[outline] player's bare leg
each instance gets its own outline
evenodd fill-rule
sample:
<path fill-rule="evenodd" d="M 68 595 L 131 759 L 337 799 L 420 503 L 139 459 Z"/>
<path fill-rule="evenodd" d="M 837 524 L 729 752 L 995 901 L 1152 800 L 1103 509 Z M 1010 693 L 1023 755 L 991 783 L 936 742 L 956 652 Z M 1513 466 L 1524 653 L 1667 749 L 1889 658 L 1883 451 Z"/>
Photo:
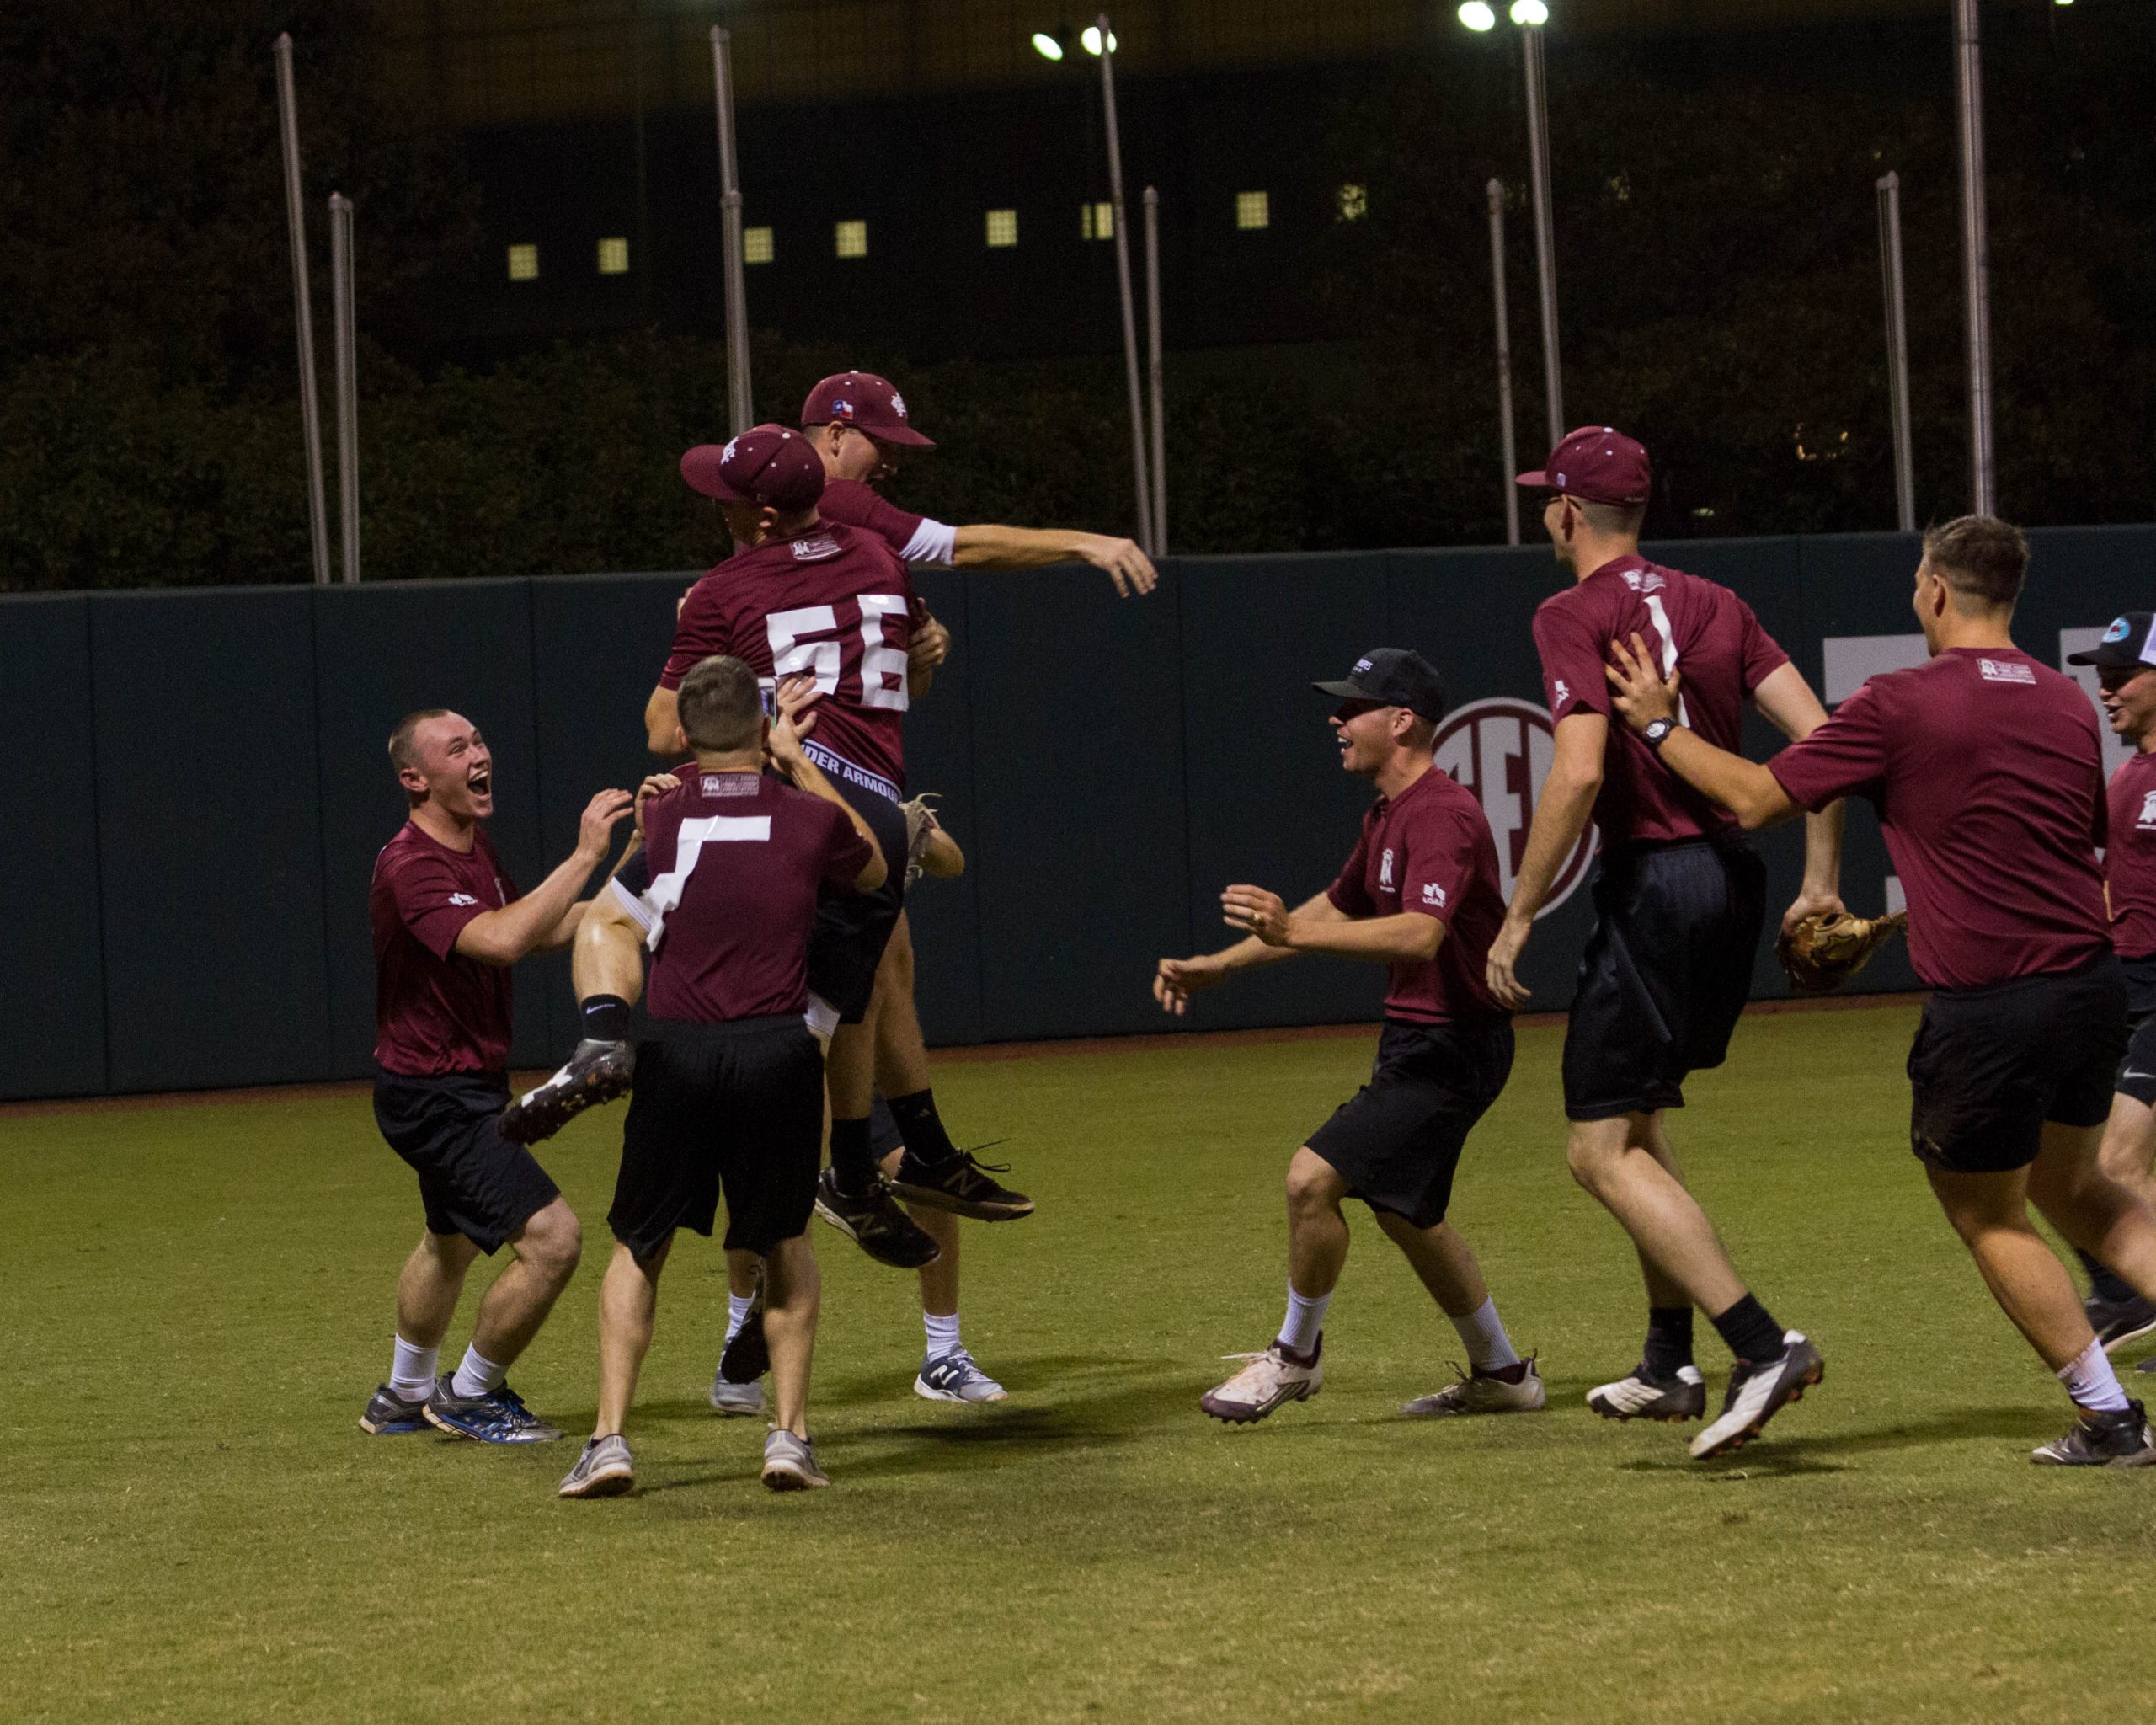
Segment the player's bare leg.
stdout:
<path fill-rule="evenodd" d="M 504 1368 L 515 1361 L 535 1336 L 577 1269 L 581 1252 L 581 1226 L 565 1200 L 558 1198 L 528 1220 L 510 1243 L 516 1257 L 495 1279 L 481 1300 L 472 1344 L 485 1358 Z"/>
<path fill-rule="evenodd" d="M 571 1470 L 558 1487 L 558 1495 L 577 1499 L 616 1496 L 633 1488 L 633 1461 L 624 1433 L 640 1370 L 652 1338 L 658 1279 L 672 1244 L 671 1234 L 650 1256 L 640 1259 L 627 1244 L 617 1241 L 602 1281 L 599 1306 L 600 1389 L 595 1430 Z"/>
<path fill-rule="evenodd" d="M 2121 1091 L 2113 1094 L 2109 1118 L 2103 1130 L 2098 1163 L 2104 1173 L 2156 1211 L 2156 1174 L 2152 1174 L 2152 1162 L 2156 1162 L 2156 1110 L 2137 1097 Z M 2084 1308 L 2108 1353 L 2156 1331 L 2156 1300 L 2140 1291 L 2096 1253 L 2076 1244 L 2076 1252 L 2090 1278 L 2090 1294 Z M 2143 1361 L 2142 1369 L 2156 1372 L 2156 1361 Z"/>
<path fill-rule="evenodd" d="M 1375 1211 L 1378 1225 L 1402 1252 L 1424 1286 L 1450 1321 L 1469 1354 L 1470 1370 L 1459 1381 L 1405 1404 L 1401 1412 L 1421 1418 L 1538 1410 L 1545 1406 L 1545 1391 L 1533 1361 L 1519 1358 L 1504 1329 L 1475 1254 L 1465 1237 L 1447 1221 L 1423 1229 L 1394 1212 Z"/>
<path fill-rule="evenodd" d="M 819 1268 L 808 1236 L 803 1234 L 777 1243 L 763 1259 L 766 1284 L 766 1330 L 771 1361 L 775 1427 L 802 1438 L 807 1437 L 806 1406 L 820 1299 Z"/>
<path fill-rule="evenodd" d="M 2076 1129 L 2054 1124 L 2045 1126 L 2042 1149 L 2029 1172 L 2029 1197 L 2068 1242 L 2109 1266 L 2131 1288 L 2145 1296 L 2156 1296 L 2156 1215 L 2138 1190 L 2103 1165 L 2103 1146 L 2109 1140 L 2109 1130 Z"/>
<path fill-rule="evenodd" d="M 397 1288 L 397 1333 L 401 1341 L 416 1348 L 438 1349 L 446 1337 L 459 1300 L 468 1268 L 478 1255 L 478 1247 L 462 1235 L 438 1235 L 427 1231 L 401 1270 Z"/>
<path fill-rule="evenodd" d="M 1227 1356 L 1249 1363 L 1200 1398 L 1202 1410 L 1232 1425 L 1255 1423 L 1289 1402 L 1307 1399 L 1322 1388 L 1322 1322 L 1348 1254 L 1351 1238 L 1340 1204 L 1350 1194 L 1340 1173 L 1318 1153 L 1304 1145 L 1292 1156 L 1285 1181 L 1289 1265 L 1287 1314 L 1273 1343 L 1261 1354 Z"/>
<path fill-rule="evenodd" d="M 1652 1147 L 1656 1124 L 1649 1115 L 1632 1114 L 1607 1119 L 1572 1123 L 1566 1151 L 1574 1178 L 1616 1217 L 1633 1240 L 1643 1261 L 1654 1266 L 1690 1302 L 1710 1314 L 1725 1311 L 1747 1294 L 1711 1223 L 1676 1172 Z"/>
<path fill-rule="evenodd" d="M 533 1144 L 551 1136 L 585 1108 L 627 1094 L 633 1081 L 634 1054 L 628 1040 L 631 1008 L 642 994 L 644 947 L 637 926 L 609 907 L 584 916 L 572 943 L 572 985 L 579 1007 L 580 1037 L 568 1060 L 542 1085 L 515 1099 L 502 1117 L 501 1130 L 511 1142 Z"/>
<path fill-rule="evenodd" d="M 874 1083 L 873 999 L 862 1023 L 838 1024 L 827 1046 L 825 1063 L 830 1162 L 819 1180 L 814 1213 L 859 1244 L 872 1258 L 893 1268 L 917 1269 L 937 1257 L 937 1243 L 905 1215 L 877 1166 L 873 1153 L 871 1117 Z"/>
<path fill-rule="evenodd" d="M 770 1365 L 760 1295 L 760 1258 L 757 1254 L 738 1247 L 725 1251 L 728 1286 L 728 1322 L 708 1397 L 715 1412 L 725 1416 L 761 1416 L 766 1410 L 761 1380 Z"/>

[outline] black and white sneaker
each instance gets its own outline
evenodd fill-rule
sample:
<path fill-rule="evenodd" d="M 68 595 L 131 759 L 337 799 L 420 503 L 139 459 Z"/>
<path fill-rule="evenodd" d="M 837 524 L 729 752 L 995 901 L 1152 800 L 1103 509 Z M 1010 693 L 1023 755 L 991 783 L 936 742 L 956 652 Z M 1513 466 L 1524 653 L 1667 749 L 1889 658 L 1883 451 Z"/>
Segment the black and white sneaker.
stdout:
<path fill-rule="evenodd" d="M 2125 1409 L 2106 1412 L 2084 1411 L 2080 1421 L 2063 1437 L 2032 1451 L 2030 1458 L 2034 1464 L 2049 1466 L 2137 1467 L 2156 1464 L 2156 1434 L 2153 1434 L 2142 1402 L 2131 1400 Z"/>
<path fill-rule="evenodd" d="M 736 1385 L 755 1383 L 771 1369 L 764 1325 L 765 1288 L 760 1274 L 755 1295 L 741 1326 L 725 1343 L 717 1369 L 718 1376 Z"/>
<path fill-rule="evenodd" d="M 909 1149 L 902 1156 L 896 1176 L 889 1182 L 894 1194 L 906 1202 L 985 1222 L 1019 1219 L 1033 1214 L 1033 1204 L 1028 1196 L 1000 1185 L 990 1175 L 1011 1171 L 1008 1165 L 981 1164 L 970 1151 L 958 1151 L 943 1162 L 932 1164 L 923 1162 Z"/>
<path fill-rule="evenodd" d="M 1623 1421 L 1642 1418 L 1669 1423 L 1681 1423 L 1705 1417 L 1706 1392 L 1702 1375 L 1694 1365 L 1686 1364 L 1668 1377 L 1654 1374 L 1643 1361 L 1625 1377 L 1590 1390 L 1586 1399 L 1590 1408 L 1603 1418 Z"/>
<path fill-rule="evenodd" d="M 868 1193 L 857 1195 L 841 1191 L 834 1171 L 827 1167 L 819 1178 L 814 1204 L 815 1215 L 856 1242 L 873 1259 L 898 1269 L 917 1269 L 934 1262 L 941 1254 L 936 1241 L 905 1214 L 886 1182 L 879 1176 Z"/>
<path fill-rule="evenodd" d="M 2137 1295 L 2125 1300 L 2113 1301 L 2093 1295 L 2084 1302 L 2086 1315 L 2097 1339 L 2107 1353 L 2156 1330 L 2156 1301 Z"/>
<path fill-rule="evenodd" d="M 385 1381 L 373 1392 L 359 1421 L 360 1429 L 370 1435 L 408 1434 L 426 1429 L 424 1412 L 428 1398 L 424 1396 L 408 1401 Z"/>
<path fill-rule="evenodd" d="M 1823 1359 L 1817 1349 L 1801 1332 L 1785 1332 L 1783 1353 L 1771 1359 L 1758 1363 L 1740 1360 L 1733 1365 L 1721 1414 L 1690 1442 L 1689 1453 L 1694 1459 L 1708 1459 L 1732 1452 L 1758 1435 L 1767 1422 L 1786 1403 L 1801 1399 L 1805 1389 L 1823 1380 Z"/>
<path fill-rule="evenodd" d="M 526 1146 L 547 1139 L 585 1108 L 627 1095 L 633 1082 L 634 1052 L 628 1042 L 580 1040 L 568 1061 L 543 1083 L 513 1101 L 500 1118 L 499 1130 L 505 1140 Z"/>

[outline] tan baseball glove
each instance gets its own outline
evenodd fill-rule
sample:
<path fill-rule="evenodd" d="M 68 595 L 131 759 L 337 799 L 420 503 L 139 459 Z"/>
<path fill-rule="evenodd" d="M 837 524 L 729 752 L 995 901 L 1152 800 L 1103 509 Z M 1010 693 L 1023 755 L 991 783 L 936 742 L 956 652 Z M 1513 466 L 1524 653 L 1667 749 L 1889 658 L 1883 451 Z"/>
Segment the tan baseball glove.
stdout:
<path fill-rule="evenodd" d="M 1833 992 L 1863 969 L 1876 949 L 1895 933 L 1907 928 L 1907 914 L 1898 912 L 1869 919 L 1846 914 L 1808 916 L 1777 937 L 1776 954 L 1797 993 L 1814 996 Z"/>

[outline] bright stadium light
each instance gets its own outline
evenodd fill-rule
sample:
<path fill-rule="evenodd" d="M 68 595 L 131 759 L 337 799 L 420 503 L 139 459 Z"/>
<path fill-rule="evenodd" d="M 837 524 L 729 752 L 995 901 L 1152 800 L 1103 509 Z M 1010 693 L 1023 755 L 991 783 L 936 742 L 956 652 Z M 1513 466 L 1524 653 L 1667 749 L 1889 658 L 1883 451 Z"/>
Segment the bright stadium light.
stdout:
<path fill-rule="evenodd" d="M 1497 19 L 1493 8 L 1484 0 L 1468 0 L 1458 8 L 1459 21 L 1466 27 L 1478 32 L 1487 32 L 1494 28 Z"/>
<path fill-rule="evenodd" d="M 1065 56 L 1065 47 L 1054 36 L 1044 32 L 1036 32 L 1032 35 L 1031 42 L 1036 51 L 1050 61 L 1059 62 Z"/>
<path fill-rule="evenodd" d="M 1088 25 L 1081 35 L 1081 42 L 1086 51 L 1097 57 L 1102 52 L 1101 32 L 1097 25 Z M 1107 45 L 1110 52 L 1119 51 L 1119 42 L 1112 29 L 1107 36 Z"/>
<path fill-rule="evenodd" d="M 1514 0 L 1509 10 L 1510 19 L 1517 26 L 1540 26 L 1546 24 L 1549 19 L 1549 10 L 1545 0 Z"/>

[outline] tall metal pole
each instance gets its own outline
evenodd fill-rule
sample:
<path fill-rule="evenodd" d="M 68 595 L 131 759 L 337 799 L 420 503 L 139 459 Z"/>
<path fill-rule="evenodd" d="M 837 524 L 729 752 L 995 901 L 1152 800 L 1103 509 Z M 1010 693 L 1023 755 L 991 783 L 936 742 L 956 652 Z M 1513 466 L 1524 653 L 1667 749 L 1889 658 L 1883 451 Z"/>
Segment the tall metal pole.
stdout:
<path fill-rule="evenodd" d="M 1536 243 L 1550 447 L 1554 448 L 1565 435 L 1550 183 L 1548 124 L 1540 27 L 1526 25 L 1522 30 L 1529 126 L 1530 163 Z"/>
<path fill-rule="evenodd" d="M 1166 556 L 1167 549 L 1161 307 L 1160 281 L 1158 231 L 1158 190 L 1150 185 L 1144 191 L 1146 290 L 1147 293 L 1153 500 L 1153 556 Z"/>
<path fill-rule="evenodd" d="M 1903 261 L 1899 178 L 1892 171 L 1876 181 L 1887 345 L 1890 400 L 1899 529 L 1904 532 L 1913 531 L 1916 526 L 1906 323 L 1906 307 Z"/>
<path fill-rule="evenodd" d="M 1112 66 L 1112 38 L 1108 15 L 1102 12 L 1097 19 L 1113 227 L 1131 424 L 1139 542 L 1150 555 L 1153 553 L 1154 518 L 1150 501 L 1125 204 Z"/>
<path fill-rule="evenodd" d="M 352 249 L 353 205 L 339 193 L 328 199 L 332 255 L 333 324 L 343 580 L 350 585 L 360 581 L 359 478 L 356 415 L 356 344 Z"/>
<path fill-rule="evenodd" d="M 287 215 L 294 285 L 302 422 L 308 480 L 313 577 L 318 585 L 328 585 L 330 577 L 318 382 L 315 367 L 291 36 L 287 32 L 277 37 L 275 45 Z"/>
<path fill-rule="evenodd" d="M 1978 0 L 1954 0 L 1956 93 L 1959 121 L 1962 255 L 1966 302 L 1972 478 L 1972 512 L 1988 515 L 1995 512 L 1994 453 L 1988 294 L 1988 251 L 1985 190 Z"/>
<path fill-rule="evenodd" d="M 1504 190 L 1502 180 L 1493 178 L 1486 184 L 1492 256 L 1502 468 L 1501 476 L 1504 500 L 1508 546 L 1521 543 L 1514 417 L 1511 374 L 1505 250 Z"/>
<path fill-rule="evenodd" d="M 750 376 L 744 266 L 741 195 L 739 187 L 728 31 L 715 25 L 709 30 L 713 56 L 717 105 L 717 126 L 722 190 L 722 252 L 728 366 L 729 426 L 737 435 L 755 424 Z"/>

